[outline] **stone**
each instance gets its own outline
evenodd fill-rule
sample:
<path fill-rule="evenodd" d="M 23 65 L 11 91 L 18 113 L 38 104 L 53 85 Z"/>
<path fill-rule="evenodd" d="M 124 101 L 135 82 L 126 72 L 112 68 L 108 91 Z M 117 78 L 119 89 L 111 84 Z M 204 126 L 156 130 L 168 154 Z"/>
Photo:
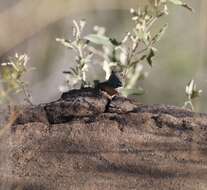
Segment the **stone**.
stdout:
<path fill-rule="evenodd" d="M 20 111 L 12 121 L 8 121 L 9 125 L 1 126 L 0 135 L 0 190 L 122 190 L 132 189 L 137 190 L 164 190 L 168 189 L 183 190 L 201 190 L 207 188 L 207 115 L 193 112 L 173 106 L 157 105 L 143 105 L 138 103 L 134 100 L 125 98 L 119 96 L 109 100 L 100 93 L 96 93 L 93 89 L 83 89 L 69 92 L 65 94 L 57 101 L 45 104 L 35 106 L 21 107 L 15 109 Z M 12 115 L 13 110 L 9 109 L 5 113 Z M 6 123 L 6 119 L 0 118 L 2 123 Z"/>

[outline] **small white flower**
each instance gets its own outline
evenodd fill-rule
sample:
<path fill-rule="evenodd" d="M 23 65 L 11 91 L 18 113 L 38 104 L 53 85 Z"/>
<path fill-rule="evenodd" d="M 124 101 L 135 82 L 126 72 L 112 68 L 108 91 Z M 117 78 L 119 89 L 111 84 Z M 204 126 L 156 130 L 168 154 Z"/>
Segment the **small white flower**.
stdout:
<path fill-rule="evenodd" d="M 128 57 L 128 53 L 127 48 L 121 47 L 119 48 L 121 52 L 120 51 L 120 55 L 119 59 L 122 65 L 126 65 L 127 63 Z"/>
<path fill-rule="evenodd" d="M 194 80 L 191 80 L 186 87 L 185 91 L 187 96 L 188 96 L 189 99 L 193 99 L 199 96 L 200 96 L 200 95 L 202 92 L 202 90 L 197 90 L 197 87 Z"/>
<path fill-rule="evenodd" d="M 82 31 L 86 25 L 86 20 L 82 19 L 82 21 L 81 19 L 79 23 L 80 27 L 81 32 Z"/>
<path fill-rule="evenodd" d="M 122 41 L 122 44 L 127 42 L 129 39 L 131 35 L 131 33 L 129 31 L 124 37 Z"/>
<path fill-rule="evenodd" d="M 79 24 L 76 20 L 73 20 L 74 27 L 73 28 L 73 35 L 76 39 L 80 39 L 81 33 L 82 29 L 81 31 L 81 26 Z"/>
<path fill-rule="evenodd" d="M 66 39 L 60 38 L 56 38 L 56 41 L 59 42 L 64 46 L 71 49 L 75 49 L 74 48 L 71 42 L 69 41 L 64 40 Z"/>
<path fill-rule="evenodd" d="M 105 74 L 105 79 L 108 80 L 111 74 L 112 70 L 112 68 L 117 66 L 117 62 L 110 62 L 104 61 L 103 64 L 103 70 L 105 71 L 106 75 Z"/>
<path fill-rule="evenodd" d="M 137 21 L 139 17 L 137 16 L 133 16 L 132 19 L 133 21 Z"/>
<path fill-rule="evenodd" d="M 131 15 L 132 14 L 136 13 L 135 12 L 135 11 L 132 7 L 130 10 Z"/>
<path fill-rule="evenodd" d="M 63 93 L 64 92 L 65 92 L 69 91 L 69 87 L 65 85 L 62 85 L 58 87 L 58 90 Z"/>
<path fill-rule="evenodd" d="M 195 80 L 191 80 L 189 84 L 186 86 L 186 90 L 185 90 L 187 95 L 191 95 L 193 91 L 194 81 Z"/>
<path fill-rule="evenodd" d="M 106 31 L 107 30 L 103 27 L 97 26 L 98 25 L 94 26 L 94 31 L 97 32 L 98 35 L 103 35 L 101 36 L 105 35 Z"/>
<path fill-rule="evenodd" d="M 83 79 L 85 81 L 87 81 L 87 74 L 89 70 L 89 68 L 87 64 L 86 63 L 82 69 Z"/>
<path fill-rule="evenodd" d="M 1 66 L 7 66 L 9 64 L 7 63 L 1 63 Z"/>

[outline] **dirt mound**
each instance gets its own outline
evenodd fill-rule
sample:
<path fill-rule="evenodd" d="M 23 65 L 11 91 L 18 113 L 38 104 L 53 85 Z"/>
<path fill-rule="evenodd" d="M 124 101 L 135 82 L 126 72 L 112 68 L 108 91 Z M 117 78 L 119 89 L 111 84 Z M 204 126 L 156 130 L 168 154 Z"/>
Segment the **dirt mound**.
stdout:
<path fill-rule="evenodd" d="M 17 106 L 14 110 L 7 108 L 0 108 L 0 124 L 2 125 L 0 135 L 0 190 L 110 190 L 125 190 L 129 189 L 140 190 L 164 190 L 168 189 L 183 190 L 200 190 L 207 189 L 207 115 L 203 114 L 198 114 L 182 109 L 176 107 L 160 105 L 153 105 L 149 106 L 139 104 L 132 100 L 121 97 L 116 97 L 111 101 L 99 93 L 92 89 L 84 89 L 71 91 L 62 95 L 60 99 L 51 103 L 34 106 Z M 17 112 L 15 119 L 9 123 L 12 112 Z M 5 125 L 8 121 L 9 125 Z"/>

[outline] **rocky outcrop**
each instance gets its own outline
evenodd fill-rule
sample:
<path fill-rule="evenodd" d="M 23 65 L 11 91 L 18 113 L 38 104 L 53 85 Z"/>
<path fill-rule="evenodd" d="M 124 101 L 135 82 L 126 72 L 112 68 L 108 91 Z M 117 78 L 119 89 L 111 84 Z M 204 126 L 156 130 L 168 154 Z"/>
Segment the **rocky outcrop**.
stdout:
<path fill-rule="evenodd" d="M 72 90 L 62 95 L 60 99 L 51 103 L 34 106 L 17 106 L 13 108 L 0 108 L 0 122 L 1 126 L 0 135 L 0 190 L 110 190 L 125 190 L 129 189 L 138 190 L 165 190 L 169 189 L 182 190 L 202 190 L 207 189 L 207 115 L 197 113 L 171 106 L 157 105 L 143 105 L 129 99 L 118 97 L 109 100 L 102 94 L 93 89 Z"/>

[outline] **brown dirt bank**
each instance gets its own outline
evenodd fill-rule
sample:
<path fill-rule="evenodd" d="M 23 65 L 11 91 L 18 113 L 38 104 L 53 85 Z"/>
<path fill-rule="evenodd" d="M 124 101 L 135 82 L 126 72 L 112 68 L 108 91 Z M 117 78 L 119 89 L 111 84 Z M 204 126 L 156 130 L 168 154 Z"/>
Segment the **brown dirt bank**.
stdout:
<path fill-rule="evenodd" d="M 0 108 L 0 123 L 1 127 L 0 138 L 0 190 L 110 190 L 126 190 L 130 189 L 139 190 L 202 190 L 207 189 L 207 115 L 195 113 L 186 110 L 171 106 L 157 105 L 145 105 L 139 104 L 132 100 L 121 97 L 116 97 L 110 102 L 101 94 L 92 89 L 84 89 L 71 91 L 62 95 L 60 99 L 51 103 L 34 106 L 16 106 L 14 111 L 8 108 Z M 15 111 L 15 119 L 8 125 L 6 125 Z"/>

